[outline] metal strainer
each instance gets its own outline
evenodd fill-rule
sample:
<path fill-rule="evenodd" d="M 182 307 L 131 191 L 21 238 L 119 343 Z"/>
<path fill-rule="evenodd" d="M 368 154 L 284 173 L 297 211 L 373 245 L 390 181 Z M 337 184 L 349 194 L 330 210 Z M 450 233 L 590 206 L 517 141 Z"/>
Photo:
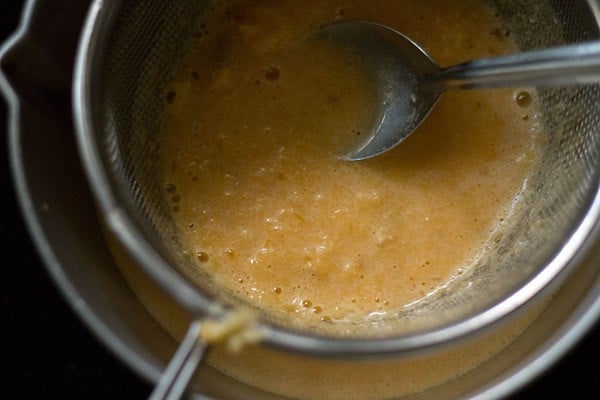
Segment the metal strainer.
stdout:
<path fill-rule="evenodd" d="M 212 1 L 187 0 L 168 2 L 158 1 L 116 0 L 111 2 L 95 1 L 91 9 L 79 52 L 74 98 L 79 142 L 86 171 L 106 224 L 148 275 L 158 282 L 171 297 L 197 318 L 222 316 L 234 305 L 245 305 L 243 300 L 221 290 L 208 275 L 189 276 L 193 261 L 178 240 L 177 229 L 169 217 L 169 206 L 163 199 L 164 182 L 160 182 L 157 162 L 160 150 L 157 139 L 161 126 L 161 111 L 165 103 L 164 88 L 177 66 L 176 61 L 196 31 L 198 22 Z M 523 199 L 526 205 L 512 222 L 513 227 L 489 255 L 445 293 L 398 312 L 396 317 L 377 322 L 377 329 L 370 323 L 341 326 L 326 323 L 317 328 L 289 322 L 277 315 L 257 310 L 265 344 L 294 351 L 327 356 L 372 356 L 403 353 L 450 342 L 487 326 L 518 309 L 544 288 L 564 278 L 593 227 L 600 222 L 600 85 L 538 89 L 545 128 L 549 135 L 549 148 Z M 600 38 L 600 3 L 596 1 L 491 0 L 523 51 Z"/>

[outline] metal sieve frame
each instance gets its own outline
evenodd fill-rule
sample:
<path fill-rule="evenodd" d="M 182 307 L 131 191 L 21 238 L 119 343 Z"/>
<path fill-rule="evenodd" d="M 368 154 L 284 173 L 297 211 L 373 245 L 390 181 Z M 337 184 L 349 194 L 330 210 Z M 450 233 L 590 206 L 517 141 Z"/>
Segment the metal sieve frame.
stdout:
<path fill-rule="evenodd" d="M 219 315 L 227 310 L 216 306 L 210 297 L 201 292 L 177 271 L 157 252 L 143 227 L 131 216 L 106 171 L 106 161 L 101 154 L 97 131 L 95 101 L 98 90 L 98 73 L 101 62 L 101 52 L 107 40 L 114 18 L 122 2 L 97 0 L 92 3 L 83 31 L 76 59 L 73 93 L 74 116 L 77 140 L 85 172 L 100 211 L 108 228 L 124 246 L 139 265 L 143 267 L 146 273 L 164 289 L 166 293 L 197 319 L 207 315 Z M 501 321 L 512 316 L 544 293 L 559 287 L 584 254 L 588 253 L 595 242 L 593 231 L 600 223 L 600 183 L 597 181 L 594 198 L 585 217 L 550 263 L 525 285 L 498 304 L 468 319 L 419 334 L 379 339 L 343 340 L 317 336 L 310 337 L 263 322 L 258 322 L 265 331 L 264 345 L 307 354 L 332 357 L 367 357 L 405 354 L 451 344 L 469 335 L 492 327 Z M 589 0 L 590 8 L 597 13 L 599 3 Z M 600 22 L 600 15 L 595 17 Z"/>

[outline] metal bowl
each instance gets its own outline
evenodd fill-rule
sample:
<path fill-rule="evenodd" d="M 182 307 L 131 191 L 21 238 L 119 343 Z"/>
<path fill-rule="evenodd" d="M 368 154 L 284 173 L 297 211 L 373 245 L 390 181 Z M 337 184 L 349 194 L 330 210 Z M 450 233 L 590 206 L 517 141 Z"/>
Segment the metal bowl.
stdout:
<path fill-rule="evenodd" d="M 83 2 L 75 7 L 34 0 L 28 2 L 21 28 L 0 51 L 0 84 L 11 108 L 10 145 L 12 169 L 21 206 L 32 236 L 55 282 L 84 322 L 122 360 L 144 378 L 156 382 L 175 349 L 177 344 L 153 319 L 127 285 L 106 246 L 96 214 L 94 202 L 82 171 L 72 132 L 69 100 L 71 69 L 76 41 L 87 6 Z M 415 398 L 487 398 L 499 398 L 509 395 L 544 372 L 576 344 L 600 317 L 600 226 L 594 226 L 586 244 L 574 260 L 574 264 L 547 308 L 521 337 L 475 371 Z M 203 367 L 195 384 L 198 389 L 198 397 L 259 399 L 276 398 L 236 381 L 208 367 Z M 62 13 L 75 17 L 72 24 L 58 24 L 53 17 Z M 56 39 L 69 36 L 71 41 L 62 41 L 62 46 L 55 46 Z"/>

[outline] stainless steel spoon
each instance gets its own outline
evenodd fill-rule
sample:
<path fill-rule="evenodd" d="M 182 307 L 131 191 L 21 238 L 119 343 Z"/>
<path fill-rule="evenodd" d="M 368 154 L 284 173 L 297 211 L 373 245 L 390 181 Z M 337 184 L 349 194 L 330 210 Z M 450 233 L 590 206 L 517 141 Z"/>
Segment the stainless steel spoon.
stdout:
<path fill-rule="evenodd" d="M 531 51 L 510 55 L 476 60 L 445 68 L 440 68 L 421 47 L 404 35 L 388 27 L 370 22 L 353 21 L 336 23 L 324 26 L 319 34 L 338 43 L 366 64 L 373 77 L 381 105 L 376 125 L 366 141 L 344 158 L 351 161 L 364 160 L 381 154 L 396 146 L 409 136 L 429 114 L 444 91 L 451 89 L 467 89 L 513 87 L 532 87 L 550 85 L 600 83 L 600 41 L 577 44 L 561 47 Z"/>

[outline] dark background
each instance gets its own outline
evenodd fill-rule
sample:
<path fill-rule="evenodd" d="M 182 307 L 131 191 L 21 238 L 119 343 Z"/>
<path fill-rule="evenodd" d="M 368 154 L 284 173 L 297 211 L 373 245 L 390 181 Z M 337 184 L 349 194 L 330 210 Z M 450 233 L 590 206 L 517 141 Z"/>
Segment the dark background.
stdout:
<path fill-rule="evenodd" d="M 5 102 L 0 100 L 0 132 L 4 134 L 0 140 L 0 191 L 2 204 L 0 216 L 0 323 L 1 342 L 0 359 L 4 371 L 0 375 L 3 393 L 12 393 L 9 398 L 82 399 L 146 399 L 152 387 L 136 375 L 98 341 L 76 316 L 52 282 L 35 249 L 20 213 L 14 192 L 7 152 L 7 111 Z M 514 400 L 541 398 L 543 396 L 578 398 L 600 398 L 600 323 L 595 329 L 568 355 L 543 376 L 515 395 Z M 17 27 L 24 0 L 0 0 L 0 43 L 4 41 Z"/>

